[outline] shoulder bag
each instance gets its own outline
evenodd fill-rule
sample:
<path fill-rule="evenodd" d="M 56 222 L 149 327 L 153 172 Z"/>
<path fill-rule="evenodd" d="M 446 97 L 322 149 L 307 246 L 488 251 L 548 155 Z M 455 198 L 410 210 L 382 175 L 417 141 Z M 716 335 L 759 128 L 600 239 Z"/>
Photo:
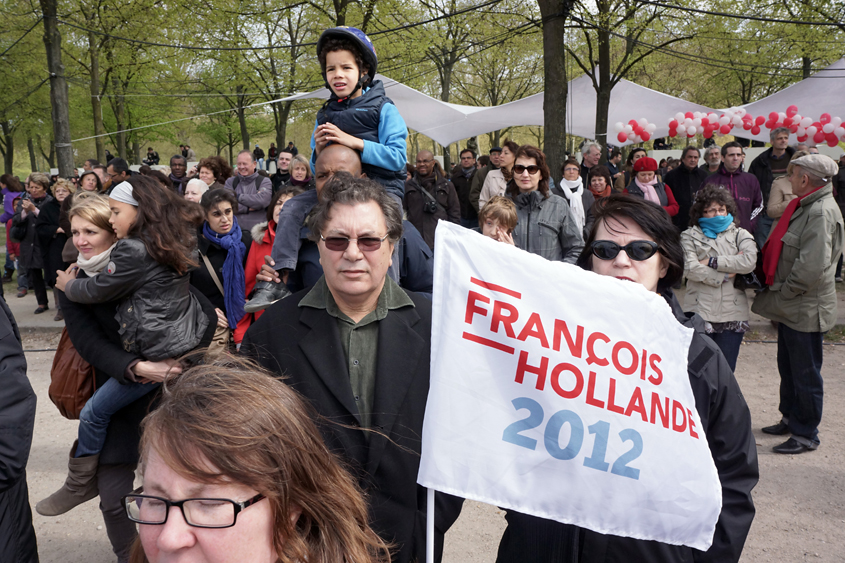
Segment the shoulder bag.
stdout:
<path fill-rule="evenodd" d="M 216 325 L 214 336 L 212 341 L 208 348 L 209 355 L 216 355 L 229 350 L 229 343 L 231 335 L 231 327 L 224 328 Z M 210 261 L 202 251 L 198 251 L 203 260 L 205 266 L 221 294 L 225 296 L 225 291 L 223 285 Z"/>
<path fill-rule="evenodd" d="M 72 343 L 66 327 L 62 332 L 53 362 L 51 372 L 51 381 L 48 392 L 49 397 L 56 406 L 63 417 L 70 419 L 78 419 L 81 410 L 93 394 L 96 386 L 94 368 L 78 354 Z"/>

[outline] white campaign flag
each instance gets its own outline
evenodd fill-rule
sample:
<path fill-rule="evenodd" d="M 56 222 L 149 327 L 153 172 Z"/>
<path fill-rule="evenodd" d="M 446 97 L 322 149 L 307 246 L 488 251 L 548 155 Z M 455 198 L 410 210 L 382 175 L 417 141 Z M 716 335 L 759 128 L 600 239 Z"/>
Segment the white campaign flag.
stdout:
<path fill-rule="evenodd" d="M 721 508 L 721 486 L 697 412 L 687 373 L 687 357 L 693 331 L 679 324 L 665 300 L 635 283 L 604 277 L 568 264 L 552 262 L 441 220 L 436 231 L 431 357 L 431 385 L 424 422 L 419 483 L 428 488 L 609 534 L 709 549 Z"/>

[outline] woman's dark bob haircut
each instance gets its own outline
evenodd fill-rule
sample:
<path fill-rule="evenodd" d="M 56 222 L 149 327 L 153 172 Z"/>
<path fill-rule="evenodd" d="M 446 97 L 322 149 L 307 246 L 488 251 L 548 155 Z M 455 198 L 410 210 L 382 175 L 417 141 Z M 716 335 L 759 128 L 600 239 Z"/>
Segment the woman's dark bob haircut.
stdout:
<path fill-rule="evenodd" d="M 684 255 L 680 240 L 680 235 L 666 212 L 660 205 L 624 194 L 613 194 L 596 201 L 594 209 L 595 221 L 576 264 L 584 269 L 592 271 L 592 263 L 593 257 L 591 247 L 596 238 L 598 227 L 604 223 L 607 230 L 614 231 L 613 225 L 614 219 L 625 218 L 632 220 L 644 231 L 649 238 L 658 244 L 658 251 L 668 267 L 666 275 L 658 281 L 657 292 L 661 294 L 682 280 L 684 269 Z"/>
<path fill-rule="evenodd" d="M 739 225 L 738 209 L 735 201 L 731 194 L 726 190 L 716 186 L 706 186 L 695 193 L 693 205 L 690 210 L 690 221 L 689 225 L 693 227 L 697 225 L 707 207 L 714 202 L 725 206 L 728 213 L 734 217 L 734 224 Z"/>
<path fill-rule="evenodd" d="M 207 215 L 221 203 L 226 202 L 230 203 L 234 211 L 237 212 L 238 206 L 238 201 L 232 190 L 221 188 L 216 188 L 207 191 L 202 195 L 200 203 Z"/>

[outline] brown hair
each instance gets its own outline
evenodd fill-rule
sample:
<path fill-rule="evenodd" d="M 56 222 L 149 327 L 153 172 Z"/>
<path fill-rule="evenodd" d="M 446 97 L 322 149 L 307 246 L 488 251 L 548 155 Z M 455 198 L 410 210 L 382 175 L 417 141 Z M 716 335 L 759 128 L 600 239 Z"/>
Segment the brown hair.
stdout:
<path fill-rule="evenodd" d="M 23 192 L 24 189 L 19 180 L 14 176 L 10 174 L 3 174 L 0 178 L 0 183 L 4 184 L 10 192 Z"/>
<path fill-rule="evenodd" d="M 269 206 L 268 205 L 266 215 L 268 223 L 273 222 L 274 209 L 279 200 L 283 197 L 286 196 L 294 197 L 306 191 L 305 187 L 290 185 L 284 185 L 272 197 Z"/>
<path fill-rule="evenodd" d="M 216 181 L 222 184 L 229 178 L 233 176 L 233 169 L 225 158 L 218 156 L 211 156 L 201 160 L 197 166 L 198 171 L 204 167 L 209 169 L 213 174 Z"/>
<path fill-rule="evenodd" d="M 311 168 L 310 163 L 307 158 L 302 155 L 298 155 L 294 156 L 289 166 L 289 171 L 292 173 L 294 166 L 298 165 L 304 167 L 306 170 L 306 179 L 312 179 L 312 172 Z"/>
<path fill-rule="evenodd" d="M 141 437 L 142 473 L 150 452 L 154 450 L 171 469 L 185 478 L 202 483 L 234 482 L 251 488 L 265 496 L 271 507 L 274 523 L 273 543 L 280 563 L 308 562 L 313 563 L 366 563 L 389 560 L 388 548 L 369 526 L 366 502 L 359 487 L 326 446 L 312 418 L 317 415 L 291 388 L 245 360 L 222 355 L 210 364 L 193 367 L 176 378 L 165 381 L 160 405 L 143 420 Z M 136 545 L 133 561 L 145 561 L 140 555 Z M 298 510 L 302 512 L 294 523 L 289 516 Z"/>
<path fill-rule="evenodd" d="M 605 179 L 606 185 L 612 189 L 613 187 L 613 181 L 609 170 L 606 166 L 602 165 L 598 165 L 591 168 L 588 174 L 587 179 L 587 188 L 589 188 L 591 181 L 594 177 L 602 177 Z"/>
<path fill-rule="evenodd" d="M 331 218 L 331 208 L 336 205 L 352 205 L 373 202 L 379 205 L 384 216 L 387 229 L 388 240 L 395 244 L 401 238 L 403 230 L 402 215 L 399 207 L 381 185 L 367 178 L 354 178 L 348 172 L 338 171 L 327 181 L 322 189 L 319 202 L 307 220 L 307 224 L 310 230 L 309 238 L 314 242 L 319 242 L 320 236 Z"/>
<path fill-rule="evenodd" d="M 581 165 L 574 157 L 570 157 L 565 160 L 561 166 L 560 172 L 562 177 L 564 176 L 564 172 L 567 165 L 574 165 L 578 170 L 580 175 Z"/>
<path fill-rule="evenodd" d="M 549 187 L 550 170 L 547 165 L 544 153 L 537 147 L 529 145 L 522 145 L 515 151 L 514 164 L 520 157 L 533 158 L 540 169 L 541 177 L 538 187 L 538 190 L 547 200 L 550 194 Z M 507 194 L 513 197 L 517 196 L 520 192 L 514 181 L 511 179 L 508 184 L 506 190 Z"/>
<path fill-rule="evenodd" d="M 484 206 L 479 213 L 479 222 L 482 223 L 488 218 L 495 221 L 500 225 L 506 228 L 508 234 L 511 234 L 517 224 L 518 218 L 515 204 L 508 198 L 501 196 L 493 196 Z"/>
<path fill-rule="evenodd" d="M 174 192 L 163 187 L 156 179 L 147 176 L 135 175 L 126 180 L 133 187 L 133 198 L 138 201 L 137 215 L 127 234 L 142 241 L 151 257 L 159 263 L 172 268 L 182 276 L 192 267 L 198 267 L 193 255 L 196 244 L 196 229 L 205 219 L 201 209 Z"/>
<path fill-rule="evenodd" d="M 75 195 L 70 209 L 68 212 L 68 221 L 71 221 L 73 217 L 77 216 L 108 232 L 114 233 L 113 227 L 109 222 L 111 214 L 108 198 L 93 192 L 87 192 L 83 191 Z"/>
<path fill-rule="evenodd" d="M 694 196 L 694 202 L 690 209 L 690 227 L 695 226 L 699 224 L 699 220 L 703 217 L 704 210 L 712 203 L 718 203 L 724 205 L 729 213 L 734 217 L 734 224 L 739 225 L 738 209 L 735 201 L 730 192 L 717 186 L 708 185 L 696 192 Z"/>
<path fill-rule="evenodd" d="M 318 55 L 319 62 L 323 75 L 326 71 L 326 62 L 327 54 L 331 52 L 342 51 L 344 50 L 349 52 L 353 55 L 357 66 L 361 75 L 368 74 L 371 70 L 365 62 L 362 54 L 358 46 L 351 40 L 333 37 L 328 39 Z M 372 76 L 369 78 L 372 80 Z"/>

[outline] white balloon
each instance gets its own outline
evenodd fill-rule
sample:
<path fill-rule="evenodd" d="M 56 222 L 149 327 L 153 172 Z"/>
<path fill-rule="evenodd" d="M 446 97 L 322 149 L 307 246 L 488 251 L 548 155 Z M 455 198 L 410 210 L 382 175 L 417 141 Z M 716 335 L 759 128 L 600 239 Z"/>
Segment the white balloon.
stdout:
<path fill-rule="evenodd" d="M 628 133 L 627 135 L 628 139 L 632 141 L 636 138 L 636 134 L 632 132 Z"/>
<path fill-rule="evenodd" d="M 690 135 L 695 135 L 697 132 L 697 127 L 694 125 L 687 128 L 687 134 Z"/>
<path fill-rule="evenodd" d="M 726 115 L 722 115 L 718 120 L 719 124 L 722 125 L 726 125 L 731 122 L 731 118 Z"/>
<path fill-rule="evenodd" d="M 685 120 L 685 116 L 684 113 L 679 112 L 675 114 L 675 118 L 678 122 L 682 122 Z"/>
<path fill-rule="evenodd" d="M 738 127 L 742 126 L 743 124 L 742 118 L 738 116 L 734 116 L 731 123 L 735 126 Z"/>
<path fill-rule="evenodd" d="M 628 125 L 624 125 L 623 131 L 627 134 L 629 134 L 633 132 L 633 128 L 629 123 Z"/>
<path fill-rule="evenodd" d="M 837 127 L 842 124 L 842 120 L 840 117 L 836 116 L 831 119 L 831 123 L 836 127 Z"/>
<path fill-rule="evenodd" d="M 686 128 L 684 124 L 679 124 L 677 128 L 676 127 L 677 133 L 681 135 L 686 134 Z"/>
<path fill-rule="evenodd" d="M 692 120 L 694 121 L 692 122 L 695 127 L 700 127 L 702 123 L 702 122 L 701 118 L 698 118 L 698 117 Z"/>
<path fill-rule="evenodd" d="M 720 119 L 720 117 L 714 112 L 710 112 L 712 113 L 708 114 L 708 118 L 711 123 L 713 123 Z"/>
<path fill-rule="evenodd" d="M 813 121 L 811 117 L 803 117 L 801 120 L 801 124 L 804 128 L 808 128 L 812 125 Z"/>
<path fill-rule="evenodd" d="M 622 131 L 624 127 L 624 124 L 621 122 L 616 122 L 614 126 L 615 130 L 617 133 Z"/>
<path fill-rule="evenodd" d="M 777 113 L 779 117 L 778 121 L 780 122 L 784 122 L 782 121 L 787 118 L 787 117 L 786 113 L 782 112 Z"/>
<path fill-rule="evenodd" d="M 684 126 L 689 127 L 693 125 L 693 119 L 691 118 L 685 118 L 684 122 Z"/>
<path fill-rule="evenodd" d="M 832 133 L 835 128 L 833 124 L 831 123 L 827 123 L 823 125 L 822 130 L 823 132 L 827 134 Z"/>
<path fill-rule="evenodd" d="M 804 127 L 799 125 L 796 131 L 796 135 L 799 137 L 806 135 L 807 131 Z"/>
<path fill-rule="evenodd" d="M 645 127 L 646 131 L 653 134 L 657 127 L 656 124 L 650 123 Z"/>
<path fill-rule="evenodd" d="M 812 137 L 813 136 L 818 132 L 818 129 L 814 126 L 810 125 L 812 126 L 807 127 L 806 130 L 807 134 Z"/>
<path fill-rule="evenodd" d="M 648 125 L 648 120 L 645 118 L 640 118 L 638 121 L 639 125 L 644 128 L 645 127 Z"/>
<path fill-rule="evenodd" d="M 838 126 L 834 129 L 834 133 L 837 137 L 841 137 L 845 135 L 845 127 L 839 126 Z"/>
<path fill-rule="evenodd" d="M 746 115 L 747 111 L 746 109 L 742 108 L 731 108 L 734 112 L 736 114 L 740 116 L 740 117 L 744 117 Z"/>

